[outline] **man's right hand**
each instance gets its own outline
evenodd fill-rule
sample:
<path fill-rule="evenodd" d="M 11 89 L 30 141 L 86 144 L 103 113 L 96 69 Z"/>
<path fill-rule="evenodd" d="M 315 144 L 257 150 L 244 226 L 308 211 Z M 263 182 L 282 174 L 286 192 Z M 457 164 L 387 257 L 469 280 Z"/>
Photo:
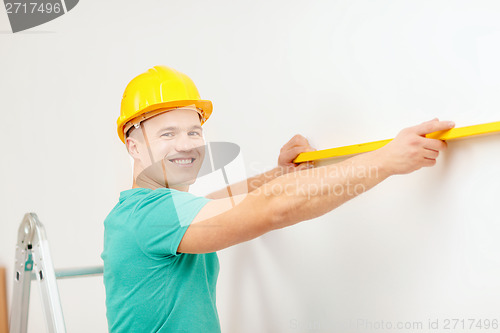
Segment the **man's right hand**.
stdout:
<path fill-rule="evenodd" d="M 396 138 L 377 151 L 385 166 L 390 174 L 405 174 L 410 173 L 424 167 L 435 166 L 439 152 L 447 148 L 447 143 L 437 139 L 426 138 L 425 135 L 437 131 L 449 130 L 456 125 L 450 121 L 440 121 L 436 118 L 432 120 L 425 122 L 419 125 L 407 128 L 400 131 Z"/>

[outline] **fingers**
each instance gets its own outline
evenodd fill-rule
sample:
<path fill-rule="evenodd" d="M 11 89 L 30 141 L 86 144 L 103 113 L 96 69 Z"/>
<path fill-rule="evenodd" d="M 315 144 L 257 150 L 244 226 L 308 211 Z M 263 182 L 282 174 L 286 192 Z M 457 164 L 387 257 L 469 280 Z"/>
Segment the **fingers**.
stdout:
<path fill-rule="evenodd" d="M 427 149 L 438 151 L 445 150 L 447 147 L 447 143 L 444 141 L 436 139 L 423 138 L 423 146 L 426 150 Z"/>
<path fill-rule="evenodd" d="M 305 148 L 301 146 L 297 146 L 290 149 L 286 152 L 287 157 L 288 157 L 291 159 L 295 159 L 299 154 L 305 152 L 314 151 L 316 150 L 310 147 L 306 148 Z"/>
<path fill-rule="evenodd" d="M 300 146 L 310 146 L 308 140 L 303 136 L 299 134 L 295 134 L 283 147 L 283 149 L 289 149 L 293 147 Z"/>
<path fill-rule="evenodd" d="M 434 166 L 441 150 L 443 150 L 447 148 L 447 143 L 444 141 L 433 139 L 423 139 L 425 140 L 423 152 L 423 156 L 424 162 L 423 166 L 429 167 L 430 166 Z"/>
<path fill-rule="evenodd" d="M 447 143 L 444 141 L 436 139 L 431 139 L 423 137 L 422 140 L 422 144 L 423 152 L 422 150 L 423 165 L 421 166 L 427 167 L 434 166 L 439 155 L 439 152 L 447 148 Z M 430 133 L 438 131 L 448 130 L 454 127 L 456 125 L 450 121 L 440 121 L 436 118 L 434 119 L 423 123 L 414 127 L 413 129 L 417 135 L 423 136 Z"/>
<path fill-rule="evenodd" d="M 436 118 L 432 120 L 413 127 L 417 134 L 422 136 L 433 132 L 440 131 L 448 130 L 454 127 L 455 126 L 454 122 L 450 121 L 440 121 Z"/>
<path fill-rule="evenodd" d="M 301 170 L 309 168 L 314 167 L 314 162 L 312 161 L 300 163 L 295 163 L 293 162 L 297 157 L 300 153 L 315 151 L 316 149 L 310 146 L 309 142 L 303 135 L 298 134 L 294 136 L 281 148 L 279 157 L 278 158 L 278 166 L 281 166 L 287 168 L 287 172 Z"/>
<path fill-rule="evenodd" d="M 426 159 L 436 160 L 439 155 L 439 151 L 432 150 L 426 149 L 425 149 L 424 150 L 423 156 L 425 160 Z"/>
<path fill-rule="evenodd" d="M 310 145 L 307 139 L 303 136 L 299 134 L 297 134 L 291 139 L 281 148 L 280 152 L 285 154 L 287 155 L 291 154 L 294 159 L 298 154 L 299 154 L 303 152 L 315 151 L 316 149 L 310 146 Z"/>
<path fill-rule="evenodd" d="M 433 166 L 438 158 L 440 151 L 447 149 L 447 142 L 435 139 L 422 138 L 423 142 L 422 151 L 422 156 L 424 159 L 424 166 Z"/>
<path fill-rule="evenodd" d="M 425 167 L 430 167 L 435 166 L 437 162 L 436 159 L 430 159 L 424 158 L 424 161 L 422 166 Z"/>
<path fill-rule="evenodd" d="M 315 162 L 313 161 L 309 161 L 301 163 L 297 166 L 296 170 L 301 170 L 305 169 L 312 168 L 315 166 Z"/>

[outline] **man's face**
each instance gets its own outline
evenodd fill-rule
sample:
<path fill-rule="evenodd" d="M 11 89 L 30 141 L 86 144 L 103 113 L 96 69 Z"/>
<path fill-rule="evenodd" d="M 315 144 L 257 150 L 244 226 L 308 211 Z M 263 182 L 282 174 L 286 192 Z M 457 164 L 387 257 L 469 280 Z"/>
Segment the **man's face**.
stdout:
<path fill-rule="evenodd" d="M 142 176 L 148 178 L 161 186 L 161 185 L 171 187 L 189 185 L 194 183 L 203 161 L 205 153 L 204 148 L 205 143 L 198 113 L 191 107 L 185 107 L 183 108 L 165 112 L 146 120 L 142 124 L 142 132 L 138 135 L 143 135 L 140 152 L 141 164 L 144 170 Z M 149 141 L 150 150 L 146 147 Z M 150 152 L 151 152 L 153 160 L 151 160 Z"/>

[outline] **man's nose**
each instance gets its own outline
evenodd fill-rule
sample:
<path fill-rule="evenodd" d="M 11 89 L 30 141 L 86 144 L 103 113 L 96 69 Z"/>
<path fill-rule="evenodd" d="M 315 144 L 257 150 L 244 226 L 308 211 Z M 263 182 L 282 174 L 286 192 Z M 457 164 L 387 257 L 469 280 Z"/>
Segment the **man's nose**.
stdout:
<path fill-rule="evenodd" d="M 200 144 L 194 141 L 197 141 L 192 139 L 187 133 L 184 133 L 177 138 L 176 145 L 176 150 L 179 151 L 187 151 L 191 150 L 195 148 Z"/>

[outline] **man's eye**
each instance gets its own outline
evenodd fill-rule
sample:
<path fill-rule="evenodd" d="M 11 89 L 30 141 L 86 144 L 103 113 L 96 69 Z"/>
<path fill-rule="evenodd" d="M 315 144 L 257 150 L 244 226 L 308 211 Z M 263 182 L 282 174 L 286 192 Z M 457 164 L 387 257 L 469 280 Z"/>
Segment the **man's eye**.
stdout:
<path fill-rule="evenodd" d="M 167 136 L 168 137 L 173 136 L 173 133 L 169 132 L 167 133 L 165 133 L 160 136 Z"/>
<path fill-rule="evenodd" d="M 198 132 L 191 132 L 188 134 L 193 135 L 197 136 L 196 135 L 198 136 L 202 134 Z"/>

